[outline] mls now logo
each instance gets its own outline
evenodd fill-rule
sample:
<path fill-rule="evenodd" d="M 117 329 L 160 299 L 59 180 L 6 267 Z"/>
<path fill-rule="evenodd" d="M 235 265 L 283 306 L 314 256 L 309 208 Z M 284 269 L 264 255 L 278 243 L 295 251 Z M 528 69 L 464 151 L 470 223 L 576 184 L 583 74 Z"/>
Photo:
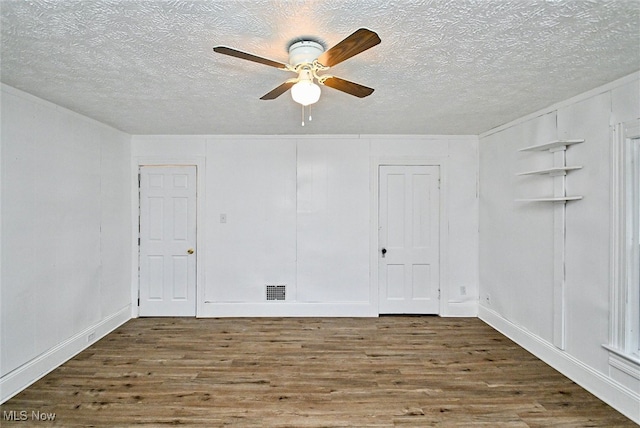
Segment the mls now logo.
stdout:
<path fill-rule="evenodd" d="M 10 411 L 3 411 L 3 419 L 7 421 L 24 421 L 28 420 L 28 412 L 23 410 L 24 411 L 19 411 L 14 410 Z"/>
<path fill-rule="evenodd" d="M 20 411 L 14 410 L 9 411 L 3 411 L 3 420 L 8 421 L 25 421 L 29 420 L 36 421 L 54 421 L 56 417 L 56 413 L 48 413 L 37 411 L 33 411 L 30 413 L 25 410 Z"/>

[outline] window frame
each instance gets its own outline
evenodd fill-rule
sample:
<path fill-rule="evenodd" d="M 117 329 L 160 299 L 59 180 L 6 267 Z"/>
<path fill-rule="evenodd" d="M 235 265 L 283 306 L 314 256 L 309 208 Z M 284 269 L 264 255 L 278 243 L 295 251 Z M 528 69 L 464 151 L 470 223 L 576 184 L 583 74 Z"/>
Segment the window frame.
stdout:
<path fill-rule="evenodd" d="M 640 119 L 618 124 L 613 129 L 612 143 L 611 234 L 612 241 L 611 250 L 610 340 L 609 344 L 604 346 L 611 352 L 610 364 L 640 380 L 640 285 L 638 272 L 640 265 L 638 245 L 640 222 L 640 183 L 637 182 L 640 172 Z"/>

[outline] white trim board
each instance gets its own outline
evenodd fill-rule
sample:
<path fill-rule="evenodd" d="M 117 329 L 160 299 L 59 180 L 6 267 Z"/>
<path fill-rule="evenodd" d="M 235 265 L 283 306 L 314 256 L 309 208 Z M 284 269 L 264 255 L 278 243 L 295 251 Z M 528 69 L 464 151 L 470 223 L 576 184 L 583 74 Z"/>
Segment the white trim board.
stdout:
<path fill-rule="evenodd" d="M 377 306 L 370 305 L 370 302 L 341 302 L 319 303 L 284 302 L 268 302 L 248 303 L 228 302 L 230 303 L 212 302 L 204 302 L 201 307 L 196 317 L 319 317 L 378 317 Z"/>
<path fill-rule="evenodd" d="M 613 353 L 625 358 L 616 363 L 619 370 L 621 364 L 631 364 L 631 371 L 637 370 L 640 363 L 637 359 L 627 355 L 627 350 L 631 351 L 627 336 L 630 332 L 629 325 L 632 321 L 632 305 L 627 303 L 631 292 L 629 272 L 631 268 L 627 253 L 630 243 L 626 241 L 631 234 L 632 227 L 629 223 L 627 211 L 631 194 L 627 181 L 630 165 L 627 151 L 632 140 L 640 138 L 640 118 L 631 121 L 617 124 L 612 127 L 611 145 L 610 204 L 610 285 L 610 315 L 609 340 L 607 344 L 603 346 Z M 615 355 L 611 361 L 616 361 Z"/>
<path fill-rule="evenodd" d="M 473 299 L 475 300 L 460 302 L 451 300 L 445 303 L 444 313 L 439 315 L 442 317 L 472 317 L 474 318 L 478 316 L 478 299 Z"/>
<path fill-rule="evenodd" d="M 640 424 L 640 392 L 633 391 L 581 362 L 569 354 L 557 348 L 552 344 L 505 319 L 496 312 L 484 306 L 480 306 L 478 316 L 483 321 L 567 377 L 633 421 Z"/>
<path fill-rule="evenodd" d="M 12 371 L 0 378 L 0 404 L 5 402 L 75 356 L 131 319 L 131 305 L 128 305 L 99 322 L 81 331 L 35 358 Z"/>
<path fill-rule="evenodd" d="M 479 134 L 478 137 L 482 139 L 496 133 L 541 116 L 551 113 L 560 109 L 595 96 L 612 90 L 618 87 L 634 81 L 640 79 L 640 72 L 635 72 L 631 74 L 573 97 L 551 105 L 547 107 L 494 128 Z"/>
<path fill-rule="evenodd" d="M 201 140 L 214 141 L 225 140 L 248 139 L 286 140 L 295 139 L 305 140 L 314 139 L 361 139 L 405 140 L 415 139 L 426 140 L 476 140 L 478 136 L 471 134 L 461 134 L 457 135 L 441 134 L 307 134 L 279 134 L 275 135 L 269 134 L 190 134 L 186 135 L 176 134 L 132 134 L 133 142 L 139 142 L 165 140 Z"/>

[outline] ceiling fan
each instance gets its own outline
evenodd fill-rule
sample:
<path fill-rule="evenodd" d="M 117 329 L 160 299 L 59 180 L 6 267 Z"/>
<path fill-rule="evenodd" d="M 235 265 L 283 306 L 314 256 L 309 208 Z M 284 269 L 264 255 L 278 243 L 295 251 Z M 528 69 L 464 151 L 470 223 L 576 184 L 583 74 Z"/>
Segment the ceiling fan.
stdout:
<path fill-rule="evenodd" d="M 297 77 L 289 79 L 271 91 L 261 97 L 262 100 L 271 100 L 275 99 L 290 89 L 294 100 L 304 107 L 317 102 L 320 96 L 320 88 L 314 81 L 354 96 L 361 98 L 365 97 L 373 93 L 374 89 L 335 76 L 318 74 L 380 43 L 382 39 L 374 32 L 364 28 L 360 28 L 333 47 L 325 51 L 324 46 L 317 41 L 304 38 L 296 41 L 289 46 L 289 62 L 285 63 L 265 58 L 224 46 L 217 46 L 213 48 L 215 52 L 266 65 L 287 71 L 296 73 Z"/>

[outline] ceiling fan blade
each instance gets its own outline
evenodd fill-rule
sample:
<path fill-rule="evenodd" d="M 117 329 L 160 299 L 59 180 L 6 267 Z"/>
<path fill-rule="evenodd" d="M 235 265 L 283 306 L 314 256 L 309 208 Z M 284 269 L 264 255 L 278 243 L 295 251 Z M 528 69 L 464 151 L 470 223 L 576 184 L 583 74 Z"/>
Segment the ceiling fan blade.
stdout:
<path fill-rule="evenodd" d="M 243 59 L 277 68 L 287 70 L 287 64 L 278 61 L 272 60 L 254 55 L 249 53 L 237 50 L 236 49 L 224 46 L 217 46 L 213 48 L 215 52 Z"/>
<path fill-rule="evenodd" d="M 364 28 L 360 28 L 340 42 L 319 56 L 316 60 L 325 67 L 332 67 L 382 42 L 377 33 Z"/>
<path fill-rule="evenodd" d="M 272 100 L 278 97 L 287 91 L 296 83 L 297 79 L 290 79 L 285 82 L 274 89 L 260 98 L 262 100 Z"/>
<path fill-rule="evenodd" d="M 337 77 L 331 76 L 323 80 L 323 84 L 330 87 L 360 98 L 364 98 L 374 92 L 374 89 L 349 81 Z"/>

